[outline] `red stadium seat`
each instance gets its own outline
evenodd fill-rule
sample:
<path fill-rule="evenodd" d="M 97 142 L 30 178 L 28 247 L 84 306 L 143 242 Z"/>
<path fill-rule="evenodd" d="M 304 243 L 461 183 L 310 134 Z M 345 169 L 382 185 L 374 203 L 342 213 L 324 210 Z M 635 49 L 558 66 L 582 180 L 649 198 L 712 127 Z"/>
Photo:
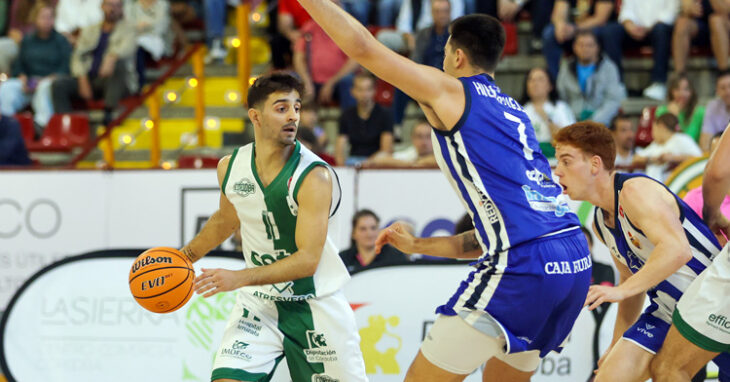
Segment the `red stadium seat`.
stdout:
<path fill-rule="evenodd" d="M 507 56 L 516 55 L 518 52 L 518 38 L 517 27 L 515 23 L 502 22 L 506 34 L 505 47 L 504 45 L 503 55 Z"/>
<path fill-rule="evenodd" d="M 186 156 L 180 156 L 178 159 L 178 168 L 185 169 L 215 168 L 217 167 L 220 158 L 216 157 L 187 156 Z"/>
<path fill-rule="evenodd" d="M 16 119 L 19 123 L 21 128 L 21 133 L 24 140 L 27 146 L 32 143 L 34 139 L 33 116 L 31 113 L 25 112 L 14 115 Z"/>
<path fill-rule="evenodd" d="M 635 141 L 635 146 L 640 147 L 646 147 L 651 143 L 653 139 L 651 130 L 654 119 L 656 108 L 656 106 L 649 106 L 643 108 L 639 121 Z"/>
<path fill-rule="evenodd" d="M 379 104 L 385 107 L 390 107 L 394 99 L 395 89 L 392 85 L 387 82 L 377 78 L 376 85 L 376 90 L 375 101 Z"/>
<path fill-rule="evenodd" d="M 88 117 L 84 114 L 56 114 L 50 120 L 39 141 L 28 144 L 29 151 L 41 151 L 62 152 L 69 151 L 76 147 L 80 147 L 90 141 L 90 130 Z"/>

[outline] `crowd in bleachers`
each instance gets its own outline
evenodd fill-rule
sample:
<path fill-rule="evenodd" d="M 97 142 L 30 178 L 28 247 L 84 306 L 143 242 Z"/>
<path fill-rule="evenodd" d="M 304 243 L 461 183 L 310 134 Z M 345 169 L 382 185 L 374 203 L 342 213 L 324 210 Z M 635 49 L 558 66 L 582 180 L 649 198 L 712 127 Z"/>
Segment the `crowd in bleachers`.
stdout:
<path fill-rule="evenodd" d="M 669 169 L 689 153 L 673 151 L 673 141 L 694 142 L 706 154 L 712 137 L 723 131 L 730 117 L 730 72 L 726 72 L 730 45 L 730 3 L 720 0 L 348 0 L 334 0 L 363 23 L 388 47 L 422 64 L 441 68 L 450 20 L 477 11 L 499 17 L 509 32 L 516 22 L 530 25 L 529 53 L 544 55 L 546 66 L 531 68 L 525 77 L 522 101 L 545 155 L 553 156 L 552 135 L 560 128 L 576 121 L 591 119 L 613 127 L 635 126 L 637 121 L 619 114 L 629 92 L 624 84 L 624 57 L 651 51 L 651 73 L 640 94 L 645 100 L 666 101 L 648 116 L 649 129 L 657 131 L 660 138 L 639 140 L 640 146 L 649 146 L 636 156 L 632 146 L 618 156 L 624 166 L 661 165 Z M 66 113 L 89 105 L 88 100 L 100 100 L 108 123 L 122 97 L 138 92 L 145 83 L 145 64 L 174 54 L 175 49 L 188 44 L 180 25 L 202 18 L 208 47 L 207 62 L 223 59 L 227 54 L 224 42 L 228 7 L 226 0 L 57 0 L 0 0 L 7 10 L 0 21 L 0 70 L 8 76 L 0 86 L 0 111 L 6 118 L 31 107 L 36 137 L 40 136 L 54 113 Z M 401 139 L 408 141 L 409 134 L 402 133 L 409 96 L 366 74 L 333 43 L 296 0 L 279 0 L 268 3 L 272 22 L 268 30 L 272 56 L 270 70 L 291 70 L 305 82 L 305 110 L 314 116 L 301 124 L 314 135 L 317 150 L 341 165 L 404 165 L 395 151 Z M 715 58 L 717 97 L 707 102 L 702 101 L 685 72 L 692 47 L 709 47 Z M 337 138 L 332 142 L 316 120 L 319 108 L 340 108 Z M 415 144 L 405 150 L 420 153 L 409 165 L 433 165 L 431 158 L 423 158 Z M 677 123 L 667 117 L 654 130 L 650 122 L 668 114 L 675 116 Z M 508 32 L 508 39 L 514 40 L 517 35 Z M 672 136 L 661 135 L 666 129 Z"/>

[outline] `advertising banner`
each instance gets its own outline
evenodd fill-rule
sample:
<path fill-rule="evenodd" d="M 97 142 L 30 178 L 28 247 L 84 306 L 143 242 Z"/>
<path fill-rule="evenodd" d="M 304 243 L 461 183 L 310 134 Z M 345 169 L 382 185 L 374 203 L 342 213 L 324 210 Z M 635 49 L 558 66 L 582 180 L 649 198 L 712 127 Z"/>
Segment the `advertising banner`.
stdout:
<path fill-rule="evenodd" d="M 168 314 L 154 314 L 143 309 L 132 299 L 127 283 L 128 270 L 139 249 L 99 252 L 60 261 L 38 273 L 14 298 L 0 326 L 0 363 L 7 377 L 17 381 L 183 381 L 208 381 L 215 352 L 218 348 L 228 316 L 235 303 L 235 293 L 220 294 L 207 299 L 195 295 L 181 310 Z M 447 300 L 471 268 L 465 264 L 450 265 L 414 265 L 373 269 L 356 274 L 345 288 L 345 294 L 355 312 L 368 379 L 374 382 L 402 381 L 409 366 L 435 318 L 434 308 Z M 609 315 L 601 326 L 603 335 L 596 337 L 597 323 L 590 312 L 584 311 L 580 315 L 566 347 L 561 354 L 552 353 L 543 360 L 533 381 L 578 381 L 587 379 L 592 371 L 595 338 L 601 337 L 599 351 L 603 351 L 609 342 L 615 313 Z M 230 257 L 210 256 L 199 261 L 195 267 L 240 269 L 244 263 L 229 252 Z M 281 362 L 272 382 L 290 382 L 285 362 Z M 479 369 L 467 381 L 481 381 Z"/>

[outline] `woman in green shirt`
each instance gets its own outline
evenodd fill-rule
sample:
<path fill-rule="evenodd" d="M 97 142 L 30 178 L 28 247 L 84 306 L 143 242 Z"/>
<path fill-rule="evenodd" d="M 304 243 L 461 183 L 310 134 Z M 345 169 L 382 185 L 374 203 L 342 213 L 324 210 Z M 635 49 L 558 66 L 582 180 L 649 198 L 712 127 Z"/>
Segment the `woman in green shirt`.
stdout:
<path fill-rule="evenodd" d="M 668 112 L 677 116 L 682 131 L 690 136 L 697 142 L 699 141 L 705 110 L 704 106 L 697 106 L 698 97 L 696 92 L 686 74 L 681 73 L 679 74 L 673 74 L 668 81 L 667 104 L 657 107 L 655 114 L 655 119 Z"/>

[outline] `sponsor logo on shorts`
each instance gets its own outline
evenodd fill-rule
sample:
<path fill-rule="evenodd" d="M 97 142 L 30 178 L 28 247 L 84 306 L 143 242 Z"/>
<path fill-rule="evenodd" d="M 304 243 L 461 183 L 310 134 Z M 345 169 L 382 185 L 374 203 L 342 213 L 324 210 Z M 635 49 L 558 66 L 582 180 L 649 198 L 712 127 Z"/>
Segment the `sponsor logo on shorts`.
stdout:
<path fill-rule="evenodd" d="M 252 356 L 247 353 L 243 351 L 250 345 L 242 341 L 235 340 L 231 347 L 227 348 L 221 349 L 221 356 L 233 357 L 243 359 L 248 361 L 252 359 Z"/>
<path fill-rule="evenodd" d="M 254 297 L 260 298 L 265 300 L 276 301 L 304 301 L 310 299 L 315 298 L 315 294 L 297 295 L 288 297 L 282 296 L 273 296 L 256 290 L 253 294 Z"/>
<path fill-rule="evenodd" d="M 324 334 L 311 330 L 307 330 L 306 334 L 308 345 L 308 349 L 303 349 L 308 362 L 312 363 L 327 362 L 335 362 L 338 358 L 335 350 L 329 349 Z"/>
<path fill-rule="evenodd" d="M 339 379 L 334 378 L 324 374 L 314 374 L 316 375 L 312 375 L 312 377 L 311 381 L 314 382 L 339 382 Z"/>
<path fill-rule="evenodd" d="M 649 338 L 653 338 L 654 334 L 650 331 L 656 327 L 647 323 L 646 322 L 645 327 L 641 327 L 637 328 L 637 331 L 645 335 Z"/>
<path fill-rule="evenodd" d="M 725 333 L 730 333 L 730 318 L 723 315 L 710 314 L 707 321 L 708 325 Z"/>
<path fill-rule="evenodd" d="M 591 269 L 592 265 L 592 261 L 589 255 L 585 257 L 571 262 L 567 261 L 553 262 L 547 262 L 544 267 L 544 272 L 547 274 L 572 274 L 581 272 L 587 270 Z"/>
<path fill-rule="evenodd" d="M 235 183 L 233 187 L 233 191 L 240 196 L 245 197 L 254 194 L 256 189 L 255 185 L 252 181 L 247 178 L 243 178 Z"/>

